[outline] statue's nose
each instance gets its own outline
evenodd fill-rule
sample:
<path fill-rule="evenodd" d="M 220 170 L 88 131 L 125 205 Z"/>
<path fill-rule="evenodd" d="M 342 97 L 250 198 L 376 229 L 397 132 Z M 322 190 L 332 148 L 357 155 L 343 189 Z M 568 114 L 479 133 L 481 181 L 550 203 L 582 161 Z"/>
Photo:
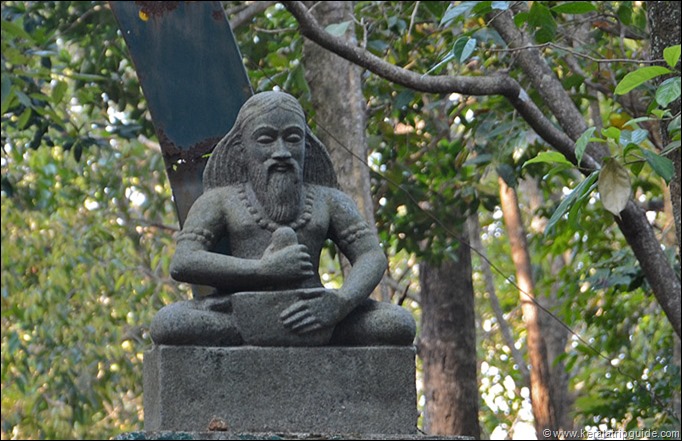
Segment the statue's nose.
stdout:
<path fill-rule="evenodd" d="M 277 147 L 273 153 L 271 154 L 272 159 L 279 160 L 287 160 L 293 157 L 292 156 L 291 152 L 285 147 L 284 143 L 278 143 Z"/>

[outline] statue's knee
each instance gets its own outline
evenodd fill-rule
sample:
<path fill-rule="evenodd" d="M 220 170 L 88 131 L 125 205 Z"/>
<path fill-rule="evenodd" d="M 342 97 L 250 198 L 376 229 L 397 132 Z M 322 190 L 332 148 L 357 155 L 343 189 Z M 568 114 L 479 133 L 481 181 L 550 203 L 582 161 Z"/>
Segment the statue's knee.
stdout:
<path fill-rule="evenodd" d="M 416 322 L 410 312 L 398 306 L 395 306 L 390 313 L 390 321 L 391 325 L 387 337 L 389 337 L 392 345 L 409 345 L 413 344 L 416 333 Z"/>
<path fill-rule="evenodd" d="M 405 346 L 413 344 L 416 331 L 416 323 L 410 312 L 397 305 L 372 301 L 368 301 L 351 314 L 342 322 L 338 325 L 332 338 L 332 344 L 341 345 L 386 345 Z"/>
<path fill-rule="evenodd" d="M 150 327 L 150 334 L 153 342 L 158 345 L 171 344 L 176 340 L 179 333 L 179 329 L 185 321 L 186 312 L 185 311 L 186 307 L 185 302 L 178 302 L 166 306 L 160 309 L 154 317 Z"/>
<path fill-rule="evenodd" d="M 158 345 L 186 345 L 209 346 L 234 346 L 242 344 L 241 336 L 230 314 L 212 311 L 207 311 L 197 307 L 196 302 L 189 301 L 175 303 L 167 306 L 158 311 L 151 324 L 150 332 L 153 342 Z"/>
<path fill-rule="evenodd" d="M 416 323 L 411 313 L 398 305 L 385 303 L 379 304 L 368 319 L 372 321 L 372 327 L 374 335 L 375 344 L 405 346 L 413 344 L 416 333 Z"/>

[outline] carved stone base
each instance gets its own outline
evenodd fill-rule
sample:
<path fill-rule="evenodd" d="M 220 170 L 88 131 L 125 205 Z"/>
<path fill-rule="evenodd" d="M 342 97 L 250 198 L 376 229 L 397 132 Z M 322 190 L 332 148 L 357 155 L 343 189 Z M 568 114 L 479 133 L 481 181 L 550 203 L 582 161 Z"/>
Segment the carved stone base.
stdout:
<path fill-rule="evenodd" d="M 229 348 L 182 346 L 155 346 L 144 355 L 144 431 L 190 431 L 227 430 L 231 432 L 292 432 L 370 434 L 416 434 L 415 352 L 413 347 L 255 347 L 249 346 Z"/>

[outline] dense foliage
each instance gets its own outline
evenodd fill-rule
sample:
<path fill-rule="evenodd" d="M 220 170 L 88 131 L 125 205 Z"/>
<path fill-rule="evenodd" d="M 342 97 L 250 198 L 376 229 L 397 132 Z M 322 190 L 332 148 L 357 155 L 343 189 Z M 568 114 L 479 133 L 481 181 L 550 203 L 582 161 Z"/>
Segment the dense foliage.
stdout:
<path fill-rule="evenodd" d="M 2 4 L 2 438 L 108 438 L 112 433 L 138 428 L 141 417 L 141 354 L 151 342 L 145 331 L 155 309 L 182 296 L 167 274 L 173 246 L 172 236 L 175 219 L 162 158 L 135 139 L 143 125 L 151 138 L 151 125 L 143 118 L 144 105 L 122 41 L 116 34 L 117 27 L 106 5 L 80 2 L 32 2 Z"/>
<path fill-rule="evenodd" d="M 142 428 L 141 358 L 151 343 L 146 330 L 153 314 L 164 304 L 189 296 L 187 288 L 169 280 L 168 272 L 176 220 L 160 153 L 153 148 L 153 130 L 123 41 L 106 2 L 2 2 L 2 438 L 109 438 L 114 433 Z M 633 255 L 601 201 L 595 178 L 587 183 L 562 157 L 547 155 L 549 149 L 501 97 L 421 94 L 367 74 L 363 86 L 368 105 L 372 175 L 380 237 L 390 255 L 396 302 L 403 295 L 418 305 L 418 259 L 448 259 L 465 239 L 458 233 L 466 216 L 479 216 L 483 244 L 495 268 L 495 294 L 486 289 L 480 264 L 475 266 L 482 426 L 487 435 L 505 436 L 529 421 L 527 384 L 499 327 L 510 326 L 518 349 L 524 350 L 525 334 L 515 287 L 507 281 L 514 272 L 498 206 L 498 175 L 511 186 L 529 185 L 536 192 L 520 192 L 539 295 L 555 317 L 573 330 L 560 357 L 568 374 L 575 428 L 680 428 L 673 406 L 680 393 L 679 361 L 673 359 L 674 336 Z M 669 66 L 674 74 L 664 93 L 646 78 L 627 96 L 613 93 L 639 65 L 623 60 L 647 60 L 646 6 L 636 2 L 534 2 L 527 13 L 517 15 L 517 24 L 532 32 L 544 55 L 594 129 L 587 135 L 609 145 L 614 161 L 627 169 L 630 190 L 649 215 L 679 275 L 679 264 L 667 201 L 668 151 L 657 139 L 658 120 L 675 117 L 666 113 L 669 98 L 679 94 L 679 63 Z M 510 6 L 506 2 L 356 2 L 358 38 L 367 49 L 394 64 L 419 72 L 483 75 L 502 70 L 528 84 L 498 34 L 487 25 L 486 15 Z M 301 59 L 302 38 L 291 15 L 277 4 L 235 31 L 255 91 L 278 86 L 300 98 L 314 121 Z M 507 323 L 500 323 L 487 301 L 497 294 Z M 679 115 L 671 133 L 679 149 Z M 242 8 L 241 2 L 225 2 L 228 13 Z M 560 204 L 578 186 L 571 204 Z"/>

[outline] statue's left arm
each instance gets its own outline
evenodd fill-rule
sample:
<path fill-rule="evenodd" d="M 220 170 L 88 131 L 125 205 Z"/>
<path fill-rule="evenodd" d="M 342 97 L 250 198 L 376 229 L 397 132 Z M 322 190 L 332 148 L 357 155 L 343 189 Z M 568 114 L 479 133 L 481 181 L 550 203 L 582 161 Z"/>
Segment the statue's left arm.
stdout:
<path fill-rule="evenodd" d="M 351 264 L 351 268 L 337 294 L 348 303 L 349 312 L 365 300 L 380 282 L 388 264 L 386 257 L 374 231 L 363 218 L 352 199 L 342 192 L 333 190 L 329 196 L 330 210 L 330 237 L 348 259 Z"/>
<path fill-rule="evenodd" d="M 329 238 L 335 243 L 352 264 L 341 288 L 337 290 L 328 290 L 330 294 L 297 302 L 282 313 L 281 318 L 285 326 L 298 333 L 305 333 L 337 324 L 368 297 L 380 281 L 387 267 L 387 260 L 375 234 L 360 214 L 355 204 L 348 196 L 337 190 L 325 188 L 330 222 L 329 229 Z"/>

